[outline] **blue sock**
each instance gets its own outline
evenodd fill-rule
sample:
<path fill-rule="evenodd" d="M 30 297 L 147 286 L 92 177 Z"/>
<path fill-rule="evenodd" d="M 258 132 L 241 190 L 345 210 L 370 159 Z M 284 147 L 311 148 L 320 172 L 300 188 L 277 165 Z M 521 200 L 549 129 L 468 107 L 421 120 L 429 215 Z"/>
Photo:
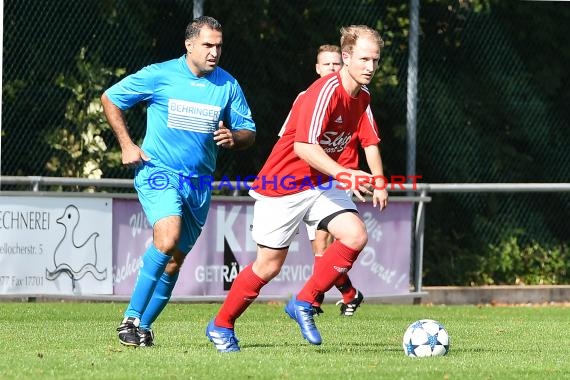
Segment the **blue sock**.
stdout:
<path fill-rule="evenodd" d="M 158 281 L 165 269 L 167 264 L 171 257 L 161 252 L 152 244 L 151 244 L 143 255 L 141 264 L 134 289 L 127 309 L 124 314 L 125 317 L 135 317 L 140 319 L 148 304 L 151 298 Z"/>
<path fill-rule="evenodd" d="M 152 297 L 141 318 L 140 327 L 146 329 L 150 329 L 151 325 L 162 311 L 170 299 L 173 290 L 179 275 L 179 271 L 172 275 L 168 275 L 165 271 L 160 278 L 156 286 Z"/>

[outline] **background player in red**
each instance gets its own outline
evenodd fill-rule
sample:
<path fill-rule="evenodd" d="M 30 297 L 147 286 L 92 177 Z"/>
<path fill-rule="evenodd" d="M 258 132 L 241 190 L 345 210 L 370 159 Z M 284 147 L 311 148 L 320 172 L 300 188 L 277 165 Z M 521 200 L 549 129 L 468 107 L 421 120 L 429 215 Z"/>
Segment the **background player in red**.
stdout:
<path fill-rule="evenodd" d="M 321 77 L 323 77 L 334 72 L 339 71 L 342 66 L 342 59 L 341 50 L 338 45 L 332 45 L 326 44 L 319 47 L 317 53 L 315 68 L 317 74 Z"/>
<path fill-rule="evenodd" d="M 217 315 L 206 327 L 206 335 L 220 352 L 240 351 L 234 329 L 235 321 L 257 297 L 262 287 L 279 274 L 291 243 L 294 239 L 301 221 L 328 230 L 335 239 L 300 292 L 289 301 L 284 311 L 298 323 L 303 337 L 313 344 L 322 344 L 322 339 L 313 319 L 314 311 L 312 305 L 317 297 L 331 288 L 342 273 L 348 272 L 367 242 L 366 226 L 360 217 L 352 200 L 335 178 L 342 178 L 349 183 L 356 196 L 364 202 L 362 192 L 372 194 L 358 179 L 363 177 L 372 178 L 370 173 L 343 167 L 337 161 L 357 130 L 361 118 L 369 109 L 370 95 L 366 85 L 370 83 L 378 67 L 383 42 L 376 30 L 364 25 L 355 25 L 341 28 L 341 47 L 344 66 L 339 72 L 318 79 L 294 103 L 283 134 L 276 144 L 253 184 L 249 194 L 256 199 L 254 209 L 252 235 L 258 246 L 256 260 L 239 273 Z M 387 204 L 387 192 L 373 191 L 373 205 L 383 209 Z M 376 188 L 383 188 L 382 177 L 376 177 Z"/>

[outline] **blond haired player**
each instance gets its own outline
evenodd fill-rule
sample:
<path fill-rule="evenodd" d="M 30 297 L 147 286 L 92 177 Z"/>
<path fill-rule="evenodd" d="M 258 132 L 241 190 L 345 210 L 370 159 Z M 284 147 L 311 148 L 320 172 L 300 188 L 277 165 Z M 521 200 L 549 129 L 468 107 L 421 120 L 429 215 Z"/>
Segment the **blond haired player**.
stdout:
<path fill-rule="evenodd" d="M 361 118 L 357 132 L 346 147 L 338 160 L 339 164 L 348 168 L 357 169 L 359 163 L 358 146 L 363 147 L 368 165 L 372 168 L 377 163 L 381 164 L 373 169 L 383 175 L 380 152 L 378 146 L 380 140 L 376 123 L 372 116 L 371 112 L 368 108 L 366 116 Z M 356 310 L 364 299 L 363 294 L 354 287 L 347 273 L 343 273 L 335 282 L 335 286 L 344 298 L 336 303 L 340 306 L 340 315 L 345 316 L 353 316 Z M 338 71 L 342 66 L 342 58 L 340 46 L 326 44 L 318 47 L 315 68 L 316 72 L 322 77 Z M 333 241 L 332 235 L 325 230 L 317 230 L 316 226 L 307 226 L 307 232 L 315 258 L 315 266 L 318 265 L 325 251 Z M 313 305 L 316 315 L 323 312 L 321 305 L 324 300 L 324 294 L 321 294 Z"/>
<path fill-rule="evenodd" d="M 283 135 L 277 142 L 251 188 L 250 194 L 255 200 L 252 224 L 252 236 L 257 244 L 257 258 L 239 273 L 218 312 L 206 327 L 206 335 L 219 352 L 240 351 L 234 328 L 236 321 L 258 296 L 262 288 L 279 273 L 301 222 L 328 231 L 335 238 L 299 293 L 292 297 L 285 307 L 285 313 L 299 325 L 302 336 L 311 344 L 318 345 L 322 343 L 321 335 L 315 323 L 313 304 L 318 296 L 331 288 L 342 273 L 347 273 L 368 241 L 366 227 L 352 200 L 336 179 L 344 177 L 358 199 L 365 200 L 361 192 L 372 194 L 372 203 L 381 210 L 387 205 L 388 195 L 380 178 L 381 162 L 376 162 L 371 169 L 372 174 L 342 166 L 337 161 L 357 131 L 362 117 L 369 117 L 370 92 L 367 88 L 378 68 L 383 41 L 376 30 L 364 25 L 353 25 L 341 28 L 340 46 L 342 51 L 343 67 L 337 72 L 316 80 L 293 105 Z M 359 182 L 359 177 L 377 177 L 373 192 Z"/>

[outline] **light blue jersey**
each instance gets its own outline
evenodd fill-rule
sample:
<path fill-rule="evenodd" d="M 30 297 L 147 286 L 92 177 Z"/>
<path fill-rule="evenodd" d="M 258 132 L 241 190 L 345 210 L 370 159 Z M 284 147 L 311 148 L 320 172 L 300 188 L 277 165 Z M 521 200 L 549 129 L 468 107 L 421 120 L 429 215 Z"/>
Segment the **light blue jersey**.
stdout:
<path fill-rule="evenodd" d="M 213 133 L 218 127 L 218 121 L 223 120 L 228 128 L 235 130 L 245 129 L 255 131 L 255 127 L 249 107 L 237 80 L 224 70 L 218 67 L 212 72 L 202 77 L 195 76 L 188 67 L 184 55 L 180 58 L 148 66 L 126 77 L 106 91 L 107 96 L 119 109 L 124 110 L 141 101 L 147 101 L 147 131 L 141 148 L 151 159 L 152 165 L 166 169 L 185 178 L 212 175 L 215 169 L 218 148 L 213 139 Z"/>
<path fill-rule="evenodd" d="M 182 216 L 183 225 L 178 246 L 184 254 L 189 251 L 197 239 L 206 220 L 210 203 L 211 189 L 207 186 L 196 186 L 204 176 L 211 178 L 215 170 L 218 147 L 213 138 L 220 119 L 232 130 L 246 129 L 255 132 L 255 127 L 248 104 L 238 83 L 229 73 L 218 67 L 203 77 L 194 76 L 187 65 L 185 57 L 148 66 L 126 77 L 108 89 L 105 94 L 122 111 L 141 101 L 147 101 L 147 123 L 146 134 L 141 148 L 151 160 L 136 168 L 134 183 L 142 206 L 151 225 L 165 217 L 176 215 Z"/>

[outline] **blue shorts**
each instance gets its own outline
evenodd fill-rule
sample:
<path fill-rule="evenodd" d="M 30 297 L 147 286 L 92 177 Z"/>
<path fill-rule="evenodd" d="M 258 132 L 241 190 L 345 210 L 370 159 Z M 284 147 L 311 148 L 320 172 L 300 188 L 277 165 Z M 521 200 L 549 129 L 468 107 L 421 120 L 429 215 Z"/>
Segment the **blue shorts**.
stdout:
<path fill-rule="evenodd" d="M 182 220 L 182 225 L 178 247 L 183 253 L 188 253 L 196 242 L 206 221 L 211 199 L 211 187 L 200 185 L 199 178 L 189 178 L 156 166 L 149 162 L 145 162 L 142 166 L 137 168 L 134 180 L 134 184 L 142 207 L 151 225 L 155 224 L 160 219 L 170 216 L 180 216 Z"/>

